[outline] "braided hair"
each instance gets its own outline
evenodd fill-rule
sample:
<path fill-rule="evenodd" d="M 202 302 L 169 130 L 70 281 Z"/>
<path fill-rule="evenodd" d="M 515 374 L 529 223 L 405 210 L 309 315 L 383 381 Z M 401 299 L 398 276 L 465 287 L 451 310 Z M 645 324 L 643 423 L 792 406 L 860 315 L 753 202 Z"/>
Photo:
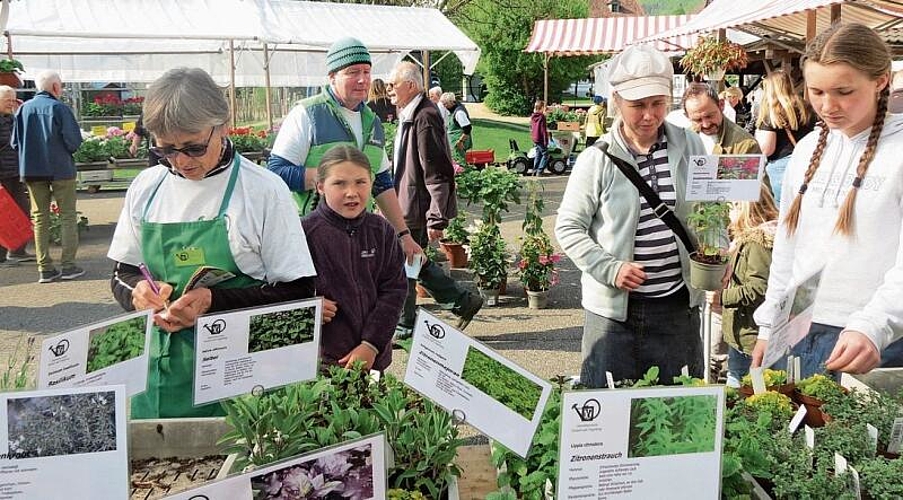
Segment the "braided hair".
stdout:
<path fill-rule="evenodd" d="M 874 31 L 867 27 L 859 24 L 836 24 L 828 30 L 816 37 L 807 48 L 803 63 L 813 62 L 823 65 L 843 63 L 865 74 L 874 80 L 890 74 L 891 58 L 889 48 Z M 852 185 L 841 207 L 834 232 L 850 237 L 853 233 L 853 210 L 857 194 L 876 150 L 878 141 L 886 119 L 890 90 L 886 84 L 878 96 L 875 115 L 865 149 L 860 157 Z M 818 168 L 827 143 L 828 127 L 823 123 L 818 123 L 819 137 L 801 185 L 784 219 L 788 236 L 793 235 L 798 227 L 802 198 L 806 192 L 809 184 Z"/>

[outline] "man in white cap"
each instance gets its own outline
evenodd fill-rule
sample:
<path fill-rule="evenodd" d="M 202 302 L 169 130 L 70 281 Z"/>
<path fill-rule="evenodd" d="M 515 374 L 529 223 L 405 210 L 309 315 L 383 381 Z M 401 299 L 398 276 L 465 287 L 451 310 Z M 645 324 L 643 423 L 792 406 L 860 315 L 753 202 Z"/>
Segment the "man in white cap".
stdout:
<path fill-rule="evenodd" d="M 293 193 L 301 216 L 311 212 L 320 200 L 315 188 L 317 167 L 324 153 L 338 144 L 349 144 L 361 150 L 368 157 L 374 177 L 372 195 L 383 216 L 393 225 L 409 262 L 415 253 L 423 253 L 420 247 L 412 238 L 401 211 L 395 190 L 389 161 L 384 149 L 384 131 L 380 120 L 366 104 L 371 82 L 371 58 L 367 47 L 357 39 L 348 37 L 336 41 L 327 52 L 326 62 L 329 85 L 325 86 L 320 94 L 303 100 L 291 110 L 283 122 L 275 141 L 267 168 L 281 176 Z"/>
<path fill-rule="evenodd" d="M 582 348 L 581 382 L 590 387 L 604 387 L 606 371 L 611 372 L 615 380 L 639 379 L 650 366 L 659 366 L 659 379 L 668 384 L 685 364 L 693 376 L 702 376 L 704 370 L 699 309 L 705 295 L 689 286 L 689 254 L 680 237 L 660 219 L 666 206 L 684 226 L 693 205 L 685 200 L 689 156 L 706 154 L 701 141 L 694 132 L 664 122 L 671 105 L 672 64 L 665 55 L 651 47 L 633 45 L 612 60 L 608 79 L 613 93 L 609 102 L 620 112 L 609 132 L 578 156 L 558 211 L 555 233 L 564 251 L 582 272 L 582 305 L 586 311 Z M 652 207 L 614 162 L 613 158 L 635 171 L 660 198 L 664 206 Z"/>

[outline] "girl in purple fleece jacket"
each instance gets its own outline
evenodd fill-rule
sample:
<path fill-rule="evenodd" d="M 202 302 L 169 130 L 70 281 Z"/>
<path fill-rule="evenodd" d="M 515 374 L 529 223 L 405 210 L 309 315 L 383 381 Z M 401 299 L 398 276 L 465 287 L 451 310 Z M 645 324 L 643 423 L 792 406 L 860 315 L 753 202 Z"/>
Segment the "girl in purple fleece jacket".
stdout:
<path fill-rule="evenodd" d="M 391 339 L 408 291 L 404 267 L 404 255 L 393 228 L 385 219 L 366 211 L 372 186 L 371 168 L 365 155 L 353 146 L 339 145 L 327 151 L 323 156 L 317 169 L 317 189 L 322 201 L 313 212 L 301 219 L 317 274 L 315 279 L 316 293 L 337 304 L 336 316 L 322 327 L 320 357 L 324 365 L 336 364 L 347 367 L 356 361 L 363 361 L 368 369 L 384 370 L 391 362 Z"/>

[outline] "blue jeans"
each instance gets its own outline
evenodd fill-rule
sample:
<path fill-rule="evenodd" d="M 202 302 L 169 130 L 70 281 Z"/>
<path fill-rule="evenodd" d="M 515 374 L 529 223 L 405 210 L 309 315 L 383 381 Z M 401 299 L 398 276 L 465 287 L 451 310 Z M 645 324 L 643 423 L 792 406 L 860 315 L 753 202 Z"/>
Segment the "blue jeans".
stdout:
<path fill-rule="evenodd" d="M 702 377 L 704 368 L 699 307 L 689 308 L 689 292 L 685 288 L 671 296 L 659 299 L 629 299 L 627 317 L 623 322 L 614 320 L 586 311 L 582 347 L 581 383 L 591 388 L 607 387 L 605 372 L 610 371 L 615 380 L 640 379 L 651 366 L 659 366 L 659 382 L 670 385 L 674 376 L 680 375 L 683 366 L 688 366 L 690 374 L 696 377 Z"/>
<path fill-rule="evenodd" d="M 536 155 L 534 158 L 534 162 L 533 175 L 538 175 L 543 172 L 546 167 L 548 163 L 549 157 L 548 152 L 547 145 L 534 142 L 534 146 L 535 146 L 537 150 Z"/>
<path fill-rule="evenodd" d="M 790 354 L 799 357 L 801 369 L 800 379 L 826 372 L 824 362 L 828 359 L 836 344 L 842 328 L 823 324 L 812 323 L 808 333 L 802 340 L 790 349 Z M 835 378 L 840 378 L 838 374 Z"/>
<path fill-rule="evenodd" d="M 881 354 L 881 367 L 903 367 L 903 338 L 890 344 Z"/>
<path fill-rule="evenodd" d="M 750 368 L 752 359 L 750 355 L 736 349 L 732 346 L 728 346 L 728 361 L 727 386 L 732 387 L 740 387 L 740 382 L 743 376 L 748 375 Z"/>
<path fill-rule="evenodd" d="M 782 182 L 785 170 L 790 159 L 790 155 L 782 158 L 768 162 L 765 168 L 766 172 L 769 177 L 776 205 L 780 208 L 780 204 L 782 187 Z"/>

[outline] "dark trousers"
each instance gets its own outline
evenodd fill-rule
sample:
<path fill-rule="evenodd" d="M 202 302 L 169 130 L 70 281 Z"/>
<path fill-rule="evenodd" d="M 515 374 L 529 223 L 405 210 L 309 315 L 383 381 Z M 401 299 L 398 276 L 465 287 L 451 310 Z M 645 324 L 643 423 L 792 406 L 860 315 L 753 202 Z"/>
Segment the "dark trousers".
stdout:
<path fill-rule="evenodd" d="M 682 367 L 686 365 L 691 376 L 702 377 L 704 367 L 702 341 L 700 328 L 701 320 L 698 307 L 689 308 L 689 292 L 684 288 L 671 296 L 657 299 L 629 299 L 626 321 L 617 321 L 586 311 L 584 331 L 582 341 L 582 362 L 580 382 L 591 388 L 607 387 L 605 372 L 610 371 L 615 381 L 627 379 L 636 380 L 641 378 L 650 367 L 659 366 L 659 379 L 662 384 L 673 384 L 673 377 L 680 375 Z"/>
<path fill-rule="evenodd" d="M 432 298 L 443 308 L 453 310 L 462 304 L 468 293 L 467 291 L 459 287 L 456 281 L 446 274 L 440 266 L 430 261 L 425 261 L 417 280 L 408 279 L 408 292 L 400 320 L 398 325 L 407 328 L 413 328 L 416 314 L 416 284 L 418 283 L 427 290 Z M 426 228 L 410 228 L 412 237 L 421 247 L 425 248 L 429 242 Z"/>
<path fill-rule="evenodd" d="M 12 197 L 23 212 L 28 216 L 30 213 L 30 203 L 26 185 L 17 178 L 5 178 L 0 180 L 0 184 Z M 0 261 L 5 260 L 8 250 L 0 245 Z M 12 249 L 11 253 L 15 253 L 19 254 L 25 251 L 27 243 L 20 248 L 16 249 Z"/>
<path fill-rule="evenodd" d="M 825 373 L 824 363 L 830 356 L 843 329 L 835 326 L 813 323 L 810 327 L 808 334 L 798 343 L 791 348 L 791 354 L 800 357 L 801 371 L 800 378 L 805 378 L 815 374 Z M 899 340 L 890 344 L 881 354 L 881 367 L 903 367 L 903 340 Z M 839 380 L 839 373 L 834 376 Z"/>

